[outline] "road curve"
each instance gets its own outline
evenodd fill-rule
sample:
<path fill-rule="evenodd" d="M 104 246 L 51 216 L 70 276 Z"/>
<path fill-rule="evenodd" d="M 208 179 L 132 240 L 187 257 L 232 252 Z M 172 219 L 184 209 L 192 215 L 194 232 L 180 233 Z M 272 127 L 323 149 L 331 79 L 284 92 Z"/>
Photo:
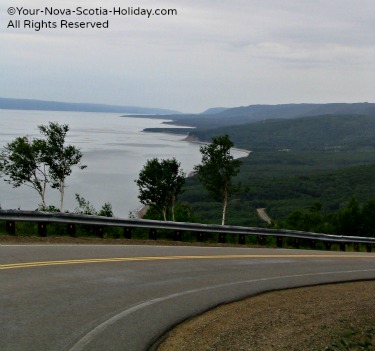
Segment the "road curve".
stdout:
<path fill-rule="evenodd" d="M 100 350 L 148 350 L 166 330 L 185 319 L 218 305 L 270 290 L 352 280 L 375 279 L 375 254 L 272 249 L 194 247 L 69 245 L 0 245 L 0 350 L 49 350 L 67 351 Z"/>

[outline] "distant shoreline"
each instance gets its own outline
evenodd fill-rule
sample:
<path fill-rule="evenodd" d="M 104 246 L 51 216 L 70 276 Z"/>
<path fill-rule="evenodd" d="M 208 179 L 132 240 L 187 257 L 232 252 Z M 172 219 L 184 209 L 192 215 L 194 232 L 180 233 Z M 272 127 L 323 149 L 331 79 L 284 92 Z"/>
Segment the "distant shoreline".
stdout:
<path fill-rule="evenodd" d="M 128 106 L 93 103 L 84 103 L 68 102 L 54 101 L 30 99 L 6 98 L 0 97 L 0 109 L 19 110 L 33 111 L 37 110 L 42 111 L 51 111 L 74 112 L 90 112 L 113 113 L 117 113 L 142 114 L 159 115 L 180 114 L 180 112 L 173 110 L 160 108 L 133 106 Z"/>
<path fill-rule="evenodd" d="M 188 135 L 183 141 L 187 141 L 188 142 L 197 144 L 208 145 L 209 143 L 210 142 L 205 142 L 200 140 L 200 139 L 195 136 Z M 247 153 L 247 157 L 252 151 L 251 150 L 243 149 L 235 147 L 232 148 L 232 150 L 235 150 L 241 152 Z"/>

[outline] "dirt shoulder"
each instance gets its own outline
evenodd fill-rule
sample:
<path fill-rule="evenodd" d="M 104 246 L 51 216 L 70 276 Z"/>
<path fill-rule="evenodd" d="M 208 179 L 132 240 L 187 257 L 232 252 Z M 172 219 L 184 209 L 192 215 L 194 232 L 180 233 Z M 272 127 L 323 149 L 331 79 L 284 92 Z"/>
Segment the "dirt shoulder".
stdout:
<path fill-rule="evenodd" d="M 238 302 L 219 307 L 180 325 L 168 333 L 163 343 L 159 345 L 158 351 L 243 350 L 281 351 L 322 350 L 375 350 L 375 281 L 326 285 L 306 288 L 301 288 L 267 293 Z"/>

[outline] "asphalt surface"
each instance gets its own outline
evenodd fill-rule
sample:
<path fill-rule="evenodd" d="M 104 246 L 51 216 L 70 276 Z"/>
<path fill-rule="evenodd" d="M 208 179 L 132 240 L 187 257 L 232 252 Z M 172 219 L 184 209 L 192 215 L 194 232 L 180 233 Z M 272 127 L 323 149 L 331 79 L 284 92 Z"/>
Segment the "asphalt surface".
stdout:
<path fill-rule="evenodd" d="M 0 351 L 31 350 L 41 351 L 120 350 L 133 351 L 150 349 L 167 330 L 184 320 L 218 305 L 266 291 L 341 281 L 375 279 L 375 254 L 272 249 L 153 246 L 47 245 L 0 245 Z M 339 299 L 332 303 L 340 303 Z"/>

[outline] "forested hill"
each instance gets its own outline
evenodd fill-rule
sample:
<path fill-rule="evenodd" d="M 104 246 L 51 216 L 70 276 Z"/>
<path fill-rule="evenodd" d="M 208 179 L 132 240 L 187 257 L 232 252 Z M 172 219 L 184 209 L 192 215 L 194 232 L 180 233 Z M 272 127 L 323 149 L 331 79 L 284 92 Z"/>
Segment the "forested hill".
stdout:
<path fill-rule="evenodd" d="M 283 120 L 269 120 L 243 125 L 205 130 L 196 130 L 189 134 L 198 138 L 203 141 L 211 141 L 211 138 L 218 135 L 228 134 L 236 146 L 252 150 L 268 150 L 272 151 L 292 149 L 293 150 L 331 150 L 335 151 L 344 150 L 351 150 L 375 147 L 375 116 L 351 115 L 326 115 Z"/>
<path fill-rule="evenodd" d="M 108 105 L 104 104 L 82 103 L 76 103 L 62 102 L 38 100 L 24 99 L 20 99 L 0 98 L 0 109 L 21 110 L 31 110 L 54 111 L 90 112 L 120 113 L 137 114 L 166 115 L 179 113 L 176 111 L 164 109 L 132 106 Z"/>
<path fill-rule="evenodd" d="M 285 119 L 323 115 L 360 115 L 375 116 L 375 103 L 329 103 L 327 104 L 292 104 L 270 105 L 252 105 L 244 107 L 239 107 L 226 109 L 222 108 L 212 108 L 200 114 L 191 114 L 169 115 L 167 119 L 171 119 L 176 123 L 180 125 L 193 126 L 199 129 L 206 129 L 250 123 L 270 119 Z"/>
<path fill-rule="evenodd" d="M 225 110 L 216 115 L 219 118 L 233 118 L 237 120 L 243 118 L 244 121 L 252 121 L 280 118 L 291 118 L 323 115 L 330 114 L 350 114 L 375 115 L 375 104 L 371 103 L 339 103 L 317 104 L 312 104 L 306 103 L 304 104 L 290 104 L 268 105 L 252 105 L 245 107 L 238 107 Z"/>

